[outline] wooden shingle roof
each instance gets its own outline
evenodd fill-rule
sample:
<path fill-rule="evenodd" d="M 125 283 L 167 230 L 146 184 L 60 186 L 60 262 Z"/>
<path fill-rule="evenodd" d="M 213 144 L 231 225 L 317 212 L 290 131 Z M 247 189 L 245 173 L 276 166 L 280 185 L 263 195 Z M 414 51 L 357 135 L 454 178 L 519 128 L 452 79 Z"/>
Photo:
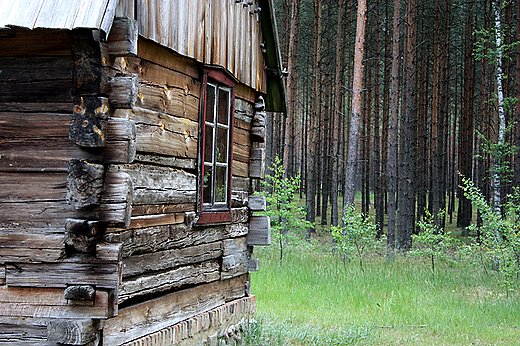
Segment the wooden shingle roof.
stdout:
<path fill-rule="evenodd" d="M 106 33 L 110 30 L 114 16 L 118 0 L 15 0 L 0 0 L 0 28 L 5 27 L 19 27 L 31 29 L 41 28 L 50 29 L 64 29 L 68 30 L 78 28 L 100 29 Z"/>

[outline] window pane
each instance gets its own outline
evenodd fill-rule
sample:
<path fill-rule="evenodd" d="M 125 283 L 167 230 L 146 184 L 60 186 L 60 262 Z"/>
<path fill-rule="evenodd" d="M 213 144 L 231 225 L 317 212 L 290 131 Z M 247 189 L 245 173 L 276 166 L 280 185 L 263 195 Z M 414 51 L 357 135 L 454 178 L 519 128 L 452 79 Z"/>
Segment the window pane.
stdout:
<path fill-rule="evenodd" d="M 227 192 L 227 167 L 223 167 L 217 166 L 216 168 L 215 201 L 216 203 L 221 202 L 219 203 L 224 203 L 226 202 Z"/>
<path fill-rule="evenodd" d="M 203 180 L 203 203 L 212 203 L 211 194 L 213 182 L 212 167 L 210 166 L 204 165 Z"/>
<path fill-rule="evenodd" d="M 214 118 L 215 97 L 216 90 L 214 85 L 208 84 L 207 87 L 206 111 L 206 121 L 209 122 L 213 123 L 215 119 Z"/>
<path fill-rule="evenodd" d="M 205 145 L 204 152 L 204 162 L 208 162 L 211 163 L 213 159 L 212 157 L 213 155 L 213 127 L 211 126 L 206 125 L 205 128 L 205 140 L 204 147 Z"/>
<path fill-rule="evenodd" d="M 218 117 L 218 123 L 226 125 L 228 125 L 228 121 L 229 115 L 228 117 L 229 107 L 229 91 L 225 89 L 219 88 Z"/>
<path fill-rule="evenodd" d="M 215 154 L 216 162 L 223 163 L 227 163 L 228 161 L 228 153 L 227 149 L 228 137 L 228 129 L 219 127 L 217 129 L 217 146 Z"/>

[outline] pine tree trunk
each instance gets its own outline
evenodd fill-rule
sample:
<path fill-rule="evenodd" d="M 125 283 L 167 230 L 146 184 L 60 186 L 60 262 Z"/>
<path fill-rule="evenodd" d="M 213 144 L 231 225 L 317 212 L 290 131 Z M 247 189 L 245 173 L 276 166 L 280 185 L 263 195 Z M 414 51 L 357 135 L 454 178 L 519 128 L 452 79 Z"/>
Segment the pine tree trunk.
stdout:
<path fill-rule="evenodd" d="M 473 138 L 474 86 L 474 78 L 475 72 L 474 68 L 473 45 L 473 7 L 471 2 L 469 2 L 467 12 L 465 46 L 464 69 L 464 82 L 463 105 L 462 116 L 460 120 L 459 131 L 460 140 L 459 153 L 459 169 L 461 176 L 472 179 Z M 457 222 L 457 227 L 466 228 L 470 225 L 472 216 L 472 206 L 471 202 L 464 194 L 460 194 Z M 460 180 L 459 185 L 463 182 Z"/>
<path fill-rule="evenodd" d="M 342 120 L 341 96 L 342 97 L 341 83 L 343 70 L 344 49 L 342 49 L 343 43 L 343 30 L 344 26 L 343 19 L 345 8 L 345 0 L 339 0 L 338 19 L 338 26 L 336 40 L 336 62 L 335 71 L 334 104 L 332 112 L 332 129 L 331 148 L 332 184 L 331 189 L 330 200 L 332 205 L 331 214 L 331 224 L 337 227 L 339 222 L 338 215 L 338 195 L 339 161 L 338 151 L 339 147 L 339 137 Z"/>
<path fill-rule="evenodd" d="M 316 187 L 317 183 L 316 164 L 316 143 L 317 136 L 316 132 L 318 127 L 319 98 L 320 78 L 321 46 L 322 34 L 321 30 L 322 22 L 322 8 L 320 0 L 315 0 L 314 40 L 313 69 L 313 74 L 312 79 L 313 81 L 311 97 L 311 111 L 309 120 L 309 124 L 307 146 L 307 170 L 306 193 L 306 201 L 307 213 L 306 220 L 314 223 L 316 211 Z M 313 229 L 307 229 L 307 237 L 315 230 Z"/>
<path fill-rule="evenodd" d="M 297 95 L 296 65 L 297 57 L 297 30 L 299 18 L 298 3 L 301 0 L 292 0 L 291 5 L 289 35 L 287 69 L 289 73 L 286 86 L 286 92 L 288 103 L 287 116 L 285 120 L 285 129 L 283 163 L 284 175 L 287 177 L 290 165 L 290 160 L 291 148 L 293 145 L 291 136 L 293 132 L 294 122 L 296 117 Z"/>
<path fill-rule="evenodd" d="M 403 94 L 404 108 L 402 115 L 399 148 L 399 167 L 397 224 L 396 241 L 397 248 L 403 253 L 411 249 L 411 238 L 414 228 L 414 212 L 415 202 L 413 185 L 414 177 L 413 171 L 414 159 L 412 148 L 414 130 L 415 110 L 415 95 L 416 73 L 415 62 L 416 53 L 415 49 L 417 24 L 416 19 L 416 0 L 408 0 L 406 6 L 404 53 L 403 59 L 404 75 L 404 81 L 405 85 Z"/>
<path fill-rule="evenodd" d="M 356 164 L 358 152 L 359 128 L 360 122 L 363 78 L 363 55 L 365 35 L 366 9 L 366 0 L 358 0 L 356 35 L 354 53 L 354 66 L 352 84 L 353 86 L 351 118 L 349 134 L 349 142 L 347 158 L 347 163 L 345 175 L 345 187 L 344 208 L 354 205 L 355 187 L 355 180 Z"/>
<path fill-rule="evenodd" d="M 383 198 L 382 191 L 381 164 L 381 152 L 380 119 L 380 88 L 381 44 L 380 34 L 381 20 L 381 0 L 377 0 L 376 44 L 375 61 L 375 81 L 374 92 L 375 96 L 374 101 L 374 180 L 374 196 L 375 218 L 377 230 L 377 237 L 380 238 L 382 236 L 384 220 Z"/>
<path fill-rule="evenodd" d="M 391 258 L 394 256 L 396 231 L 396 212 L 397 208 L 396 204 L 397 182 L 397 154 L 398 150 L 397 146 L 398 130 L 399 93 L 399 35 L 400 5 L 400 0 L 394 0 L 393 30 L 392 59 L 392 66 L 391 105 L 391 109 L 389 125 L 389 145 L 387 174 L 388 198 L 388 220 L 387 249 L 388 257 Z"/>

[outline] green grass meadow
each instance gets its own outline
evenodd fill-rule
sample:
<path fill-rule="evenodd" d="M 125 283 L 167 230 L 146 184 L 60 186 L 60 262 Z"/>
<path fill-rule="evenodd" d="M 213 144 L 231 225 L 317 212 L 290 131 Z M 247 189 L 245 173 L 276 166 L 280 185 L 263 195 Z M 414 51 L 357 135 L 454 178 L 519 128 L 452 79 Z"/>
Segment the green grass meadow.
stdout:
<path fill-rule="evenodd" d="M 318 249 L 307 246 L 292 248 L 281 263 L 275 247 L 254 251 L 261 264 L 260 271 L 252 274 L 253 293 L 257 296 L 257 319 L 259 323 L 250 344 L 267 345 L 520 345 L 520 316 L 519 295 L 513 291 L 508 295 L 494 272 L 485 272 L 466 264 L 440 263 L 437 273 L 433 274 L 428 264 L 417 258 L 406 258 L 398 256 L 392 263 L 388 263 L 384 256 L 372 255 L 366 261 L 365 271 L 361 273 L 358 262 L 352 261 L 344 262 L 330 251 L 326 251 L 318 245 Z"/>

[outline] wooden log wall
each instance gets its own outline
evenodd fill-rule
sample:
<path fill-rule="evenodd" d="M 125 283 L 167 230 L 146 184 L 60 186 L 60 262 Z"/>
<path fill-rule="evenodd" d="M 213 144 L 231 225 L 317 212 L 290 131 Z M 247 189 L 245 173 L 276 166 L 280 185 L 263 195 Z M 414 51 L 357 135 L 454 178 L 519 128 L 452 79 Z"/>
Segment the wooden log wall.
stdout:
<path fill-rule="evenodd" d="M 114 21 L 115 34 L 101 44 L 90 31 L 55 32 L 50 41 L 44 31 L 38 33 L 40 40 L 49 42 L 50 56 L 41 55 L 47 49 L 39 42 L 35 31 L 16 30 L 15 37 L 1 38 L 0 70 L 10 72 L 0 74 L 0 172 L 0 325 L 13 330 L 22 322 L 38 336 L 45 320 L 51 318 L 54 322 L 46 324 L 48 346 L 63 339 L 70 344 L 96 343 L 103 333 L 104 344 L 110 345 L 132 340 L 248 294 L 249 270 L 257 270 L 258 262 L 252 259 L 253 246 L 248 242 L 249 227 L 260 224 L 251 213 L 266 203 L 253 198 L 250 206 L 248 198 L 252 191 L 252 178 L 258 178 L 258 163 L 250 157 L 258 145 L 252 142 L 251 132 L 254 115 L 255 91 L 241 83 L 236 87 L 232 190 L 232 223 L 225 225 L 200 226 L 196 224 L 198 118 L 201 90 L 200 67 L 195 61 L 185 58 L 142 38 L 137 40 L 136 22 L 126 19 Z M 56 337 L 68 330 L 77 331 L 77 339 Z M 153 312 L 153 318 L 138 320 L 143 308 Z M 36 50 L 22 49 L 26 42 L 35 43 Z M 0 332 L 0 343 L 24 337 L 4 337 Z M 102 328 L 96 323 L 100 319 L 108 319 Z M 116 317 L 121 307 L 126 313 Z"/>

